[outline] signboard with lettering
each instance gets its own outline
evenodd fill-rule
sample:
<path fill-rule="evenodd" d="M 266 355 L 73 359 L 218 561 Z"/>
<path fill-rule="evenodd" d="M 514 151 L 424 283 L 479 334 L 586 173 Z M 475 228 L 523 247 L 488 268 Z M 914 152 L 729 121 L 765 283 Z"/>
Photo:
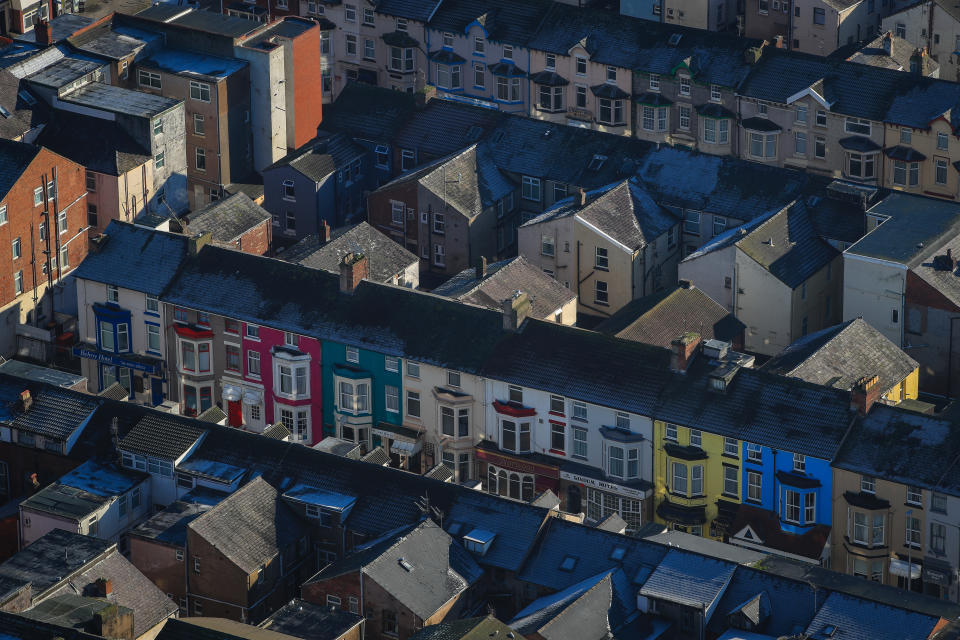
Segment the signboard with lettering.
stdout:
<path fill-rule="evenodd" d="M 643 499 L 645 495 L 643 491 L 627 487 L 614 483 L 608 482 L 577 474 L 561 471 L 560 474 L 561 479 L 578 483 L 585 486 L 605 491 L 609 491 L 621 495 L 639 499 Z"/>
<path fill-rule="evenodd" d="M 124 367 L 143 372 L 150 373 L 157 373 L 159 369 L 158 365 L 150 364 L 133 360 L 127 359 L 115 354 L 106 353 L 93 349 L 81 346 L 75 346 L 73 349 L 73 355 L 83 358 L 94 360 L 101 363 L 113 366 Z"/>

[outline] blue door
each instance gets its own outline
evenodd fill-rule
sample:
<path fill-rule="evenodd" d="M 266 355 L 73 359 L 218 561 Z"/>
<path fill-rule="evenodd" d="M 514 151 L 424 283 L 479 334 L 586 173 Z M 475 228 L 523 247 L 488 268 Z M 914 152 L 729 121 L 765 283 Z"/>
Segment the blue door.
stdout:
<path fill-rule="evenodd" d="M 151 388 L 152 397 L 151 399 L 153 406 L 158 406 L 164 401 L 163 386 L 163 379 L 156 377 L 151 378 L 152 385 Z"/>

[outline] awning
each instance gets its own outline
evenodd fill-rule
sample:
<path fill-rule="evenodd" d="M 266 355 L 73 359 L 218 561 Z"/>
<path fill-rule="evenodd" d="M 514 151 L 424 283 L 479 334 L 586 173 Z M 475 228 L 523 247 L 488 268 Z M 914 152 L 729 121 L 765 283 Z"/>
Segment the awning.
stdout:
<path fill-rule="evenodd" d="M 527 75 L 526 72 L 520 69 L 511 61 L 502 61 L 488 66 L 487 68 L 494 76 L 517 77 L 523 77 Z"/>
<path fill-rule="evenodd" d="M 922 573 L 922 565 L 917 562 L 908 563 L 907 561 L 896 559 L 891 559 L 890 561 L 889 570 L 890 574 L 900 577 L 907 577 L 909 572 L 910 579 L 916 579 L 921 577 Z"/>
<path fill-rule="evenodd" d="M 411 37 L 407 32 L 395 31 L 381 35 L 381 37 L 385 43 L 390 46 L 405 48 L 411 48 L 419 46 L 419 42 L 415 39 Z"/>
<path fill-rule="evenodd" d="M 727 119 L 736 117 L 735 114 L 721 105 L 716 103 L 707 103 L 707 104 L 694 107 L 700 116 L 716 119 Z"/>
<path fill-rule="evenodd" d="M 926 159 L 925 155 L 911 148 L 899 145 L 886 149 L 884 153 L 892 159 L 907 162 L 919 162 Z"/>
<path fill-rule="evenodd" d="M 850 136 L 841 139 L 838 141 L 841 147 L 848 150 L 865 153 L 879 151 L 882 147 L 867 137 L 859 136 Z"/>
<path fill-rule="evenodd" d="M 925 556 L 923 566 L 922 573 L 924 581 L 943 586 L 948 586 L 952 583 L 952 579 L 955 572 L 951 565 L 942 559 Z"/>
<path fill-rule="evenodd" d="M 630 95 L 615 85 L 610 83 L 591 86 L 592 93 L 599 98 L 618 99 L 625 99 L 630 97 Z"/>
<path fill-rule="evenodd" d="M 235 402 L 241 399 L 242 393 L 242 388 L 238 386 L 229 384 L 223 384 L 223 399 L 230 402 Z"/>
<path fill-rule="evenodd" d="M 433 61 L 438 63 L 450 65 L 451 64 L 461 64 L 465 62 L 465 59 L 452 51 L 448 49 L 442 49 L 431 53 L 427 56 Z"/>
<path fill-rule="evenodd" d="M 817 479 L 810 476 L 803 476 L 782 470 L 778 470 L 776 476 L 782 484 L 793 487 L 803 489 L 808 489 L 820 487 L 822 483 Z"/>
<path fill-rule="evenodd" d="M 411 443 L 403 441 L 395 440 L 391 443 L 391 452 L 406 456 L 411 456 L 420 451 L 421 446 L 419 442 L 415 443 Z"/>
<path fill-rule="evenodd" d="M 661 94 L 656 92 L 646 92 L 635 96 L 634 98 L 634 102 L 647 106 L 659 107 L 660 106 L 669 106 L 673 102 Z"/>
<path fill-rule="evenodd" d="M 640 442 L 646 440 L 642 434 L 618 428 L 606 426 L 601 426 L 599 432 L 604 439 L 611 440 L 619 442 L 628 443 Z"/>
<path fill-rule="evenodd" d="M 782 131 L 780 126 L 766 118 L 757 117 L 754 117 L 743 120 L 741 123 L 744 129 L 751 131 L 764 132 L 778 132 Z"/>
<path fill-rule="evenodd" d="M 254 391 L 250 390 L 243 391 L 243 403 L 251 406 L 260 404 L 260 396 L 259 392 Z"/>
<path fill-rule="evenodd" d="M 844 494 L 844 498 L 848 504 L 870 510 L 877 510 L 888 509 L 890 505 L 889 501 L 877 497 L 873 494 L 862 492 L 857 493 L 847 490 Z"/>
<path fill-rule="evenodd" d="M 708 459 L 708 454 L 699 447 L 683 446 L 673 443 L 665 443 L 663 447 L 667 454 L 671 457 L 690 461 Z"/>
<path fill-rule="evenodd" d="M 531 80 L 536 84 L 546 86 L 564 86 L 570 83 L 569 81 L 555 72 L 544 70 L 531 75 Z"/>

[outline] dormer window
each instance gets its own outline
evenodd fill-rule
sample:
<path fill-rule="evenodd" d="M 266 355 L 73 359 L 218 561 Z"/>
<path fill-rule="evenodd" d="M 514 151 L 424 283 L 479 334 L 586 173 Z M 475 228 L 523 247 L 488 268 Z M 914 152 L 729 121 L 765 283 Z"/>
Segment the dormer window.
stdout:
<path fill-rule="evenodd" d="M 581 56 L 576 56 L 576 75 L 581 76 L 586 76 L 587 72 L 587 62 L 586 58 Z"/>
<path fill-rule="evenodd" d="M 690 78 L 686 77 L 679 77 L 679 95 L 684 96 L 691 96 L 691 82 Z"/>
<path fill-rule="evenodd" d="M 474 54 L 483 55 L 485 51 L 485 42 L 483 36 L 475 36 L 474 41 Z"/>
<path fill-rule="evenodd" d="M 555 70 L 556 66 L 556 56 L 553 54 L 546 54 L 545 59 L 545 69 L 551 71 Z"/>
<path fill-rule="evenodd" d="M 442 34 L 442 46 L 450 48 L 453 47 L 454 38 L 454 34 L 446 32 Z"/>
<path fill-rule="evenodd" d="M 503 49 L 502 58 L 508 60 L 513 60 L 513 47 L 510 45 L 503 45 Z"/>
<path fill-rule="evenodd" d="M 463 543 L 465 548 L 472 553 L 482 556 L 486 555 L 496 537 L 496 533 L 481 529 L 474 529 L 463 537 Z"/>

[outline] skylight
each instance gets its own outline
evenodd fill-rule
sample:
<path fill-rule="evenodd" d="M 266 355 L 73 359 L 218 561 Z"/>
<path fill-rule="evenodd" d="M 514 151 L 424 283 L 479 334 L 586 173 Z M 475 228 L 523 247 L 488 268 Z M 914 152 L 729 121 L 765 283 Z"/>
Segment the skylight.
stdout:
<path fill-rule="evenodd" d="M 682 38 L 682 34 L 675 33 L 670 36 L 668 43 L 671 46 L 677 46 Z"/>
<path fill-rule="evenodd" d="M 610 559 L 615 561 L 619 561 L 623 559 L 626 551 L 625 547 L 617 546 L 612 551 L 610 555 Z"/>
<path fill-rule="evenodd" d="M 600 170 L 607 159 L 607 156 L 598 154 L 595 154 L 588 165 L 588 169 L 592 171 L 596 171 Z"/>
<path fill-rule="evenodd" d="M 578 557 L 571 555 L 567 555 L 563 560 L 560 566 L 560 570 L 570 572 L 574 569 L 578 561 Z"/>
<path fill-rule="evenodd" d="M 408 572 L 412 572 L 413 566 L 407 561 L 402 557 L 398 559 L 398 563 L 402 568 Z"/>
<path fill-rule="evenodd" d="M 29 105 L 32 106 L 36 104 L 36 100 L 27 90 L 22 90 L 18 92 L 18 96 L 25 102 Z"/>

